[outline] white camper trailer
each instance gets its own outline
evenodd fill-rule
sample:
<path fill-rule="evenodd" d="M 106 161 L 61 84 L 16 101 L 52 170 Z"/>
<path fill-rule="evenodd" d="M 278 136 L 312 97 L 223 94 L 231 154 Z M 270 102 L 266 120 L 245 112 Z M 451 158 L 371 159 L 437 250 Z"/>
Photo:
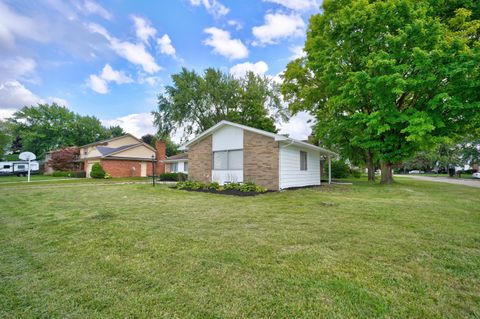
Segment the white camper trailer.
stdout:
<path fill-rule="evenodd" d="M 0 175 L 8 175 L 27 176 L 28 172 L 28 161 L 11 161 L 9 162 L 0 162 Z M 38 173 L 39 171 L 39 163 L 36 161 L 31 161 L 30 164 L 30 169 L 32 174 Z"/>

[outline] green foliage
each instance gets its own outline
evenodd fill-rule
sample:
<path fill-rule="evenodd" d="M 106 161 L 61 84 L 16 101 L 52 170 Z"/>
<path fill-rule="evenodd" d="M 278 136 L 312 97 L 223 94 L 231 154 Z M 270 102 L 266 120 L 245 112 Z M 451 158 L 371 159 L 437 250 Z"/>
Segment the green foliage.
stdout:
<path fill-rule="evenodd" d="M 222 188 L 217 182 L 213 182 L 206 184 L 201 182 L 195 181 L 183 181 L 176 184 L 176 189 L 197 190 L 207 190 L 226 191 L 230 191 L 251 192 L 262 193 L 267 192 L 267 188 L 255 184 L 251 182 L 241 183 L 226 183 Z"/>
<path fill-rule="evenodd" d="M 202 183 L 197 181 L 192 181 L 186 180 L 188 181 L 178 182 L 176 186 L 178 189 L 195 190 L 203 189 L 205 188 L 205 184 Z"/>
<path fill-rule="evenodd" d="M 161 181 L 186 181 L 188 177 L 188 175 L 184 173 L 161 173 L 159 177 Z"/>
<path fill-rule="evenodd" d="M 119 137 L 125 135 L 126 133 L 120 126 L 116 125 L 117 126 L 110 126 L 107 130 L 107 135 L 112 138 L 117 137 Z"/>
<path fill-rule="evenodd" d="M 105 178 L 106 174 L 106 173 L 100 163 L 95 163 L 92 167 L 90 175 L 92 178 L 101 179 Z"/>
<path fill-rule="evenodd" d="M 275 120 L 280 118 L 285 119 L 287 114 L 281 103 L 277 86 L 268 78 L 249 73 L 243 79 L 238 79 L 229 74 L 209 67 L 202 75 L 184 68 L 180 73 L 172 75 L 172 85 L 165 88 L 165 93 L 158 96 L 158 110 L 153 112 L 154 122 L 158 129 L 159 136 L 168 136 L 181 126 L 184 130 L 184 137 L 202 132 L 222 120 L 227 120 L 276 133 Z"/>
<path fill-rule="evenodd" d="M 468 23 L 475 16 L 463 11 L 444 12 L 446 18 L 438 19 L 437 12 L 446 8 L 430 6 L 429 1 L 401 0 L 371 1 L 363 0 L 331 0 L 324 2 L 323 11 L 311 18 L 305 46 L 306 58 L 293 61 L 287 67 L 282 91 L 293 112 L 305 110 L 316 116 L 317 122 L 314 130 L 318 139 L 338 149 L 341 154 L 354 162 L 367 159 L 367 154 L 388 166 L 409 158 L 419 151 L 427 149 L 446 138 L 479 126 L 480 90 L 480 48 L 477 37 L 472 37 L 474 27 Z M 449 10 L 458 10 L 458 5 Z M 455 21 L 446 17 L 457 17 Z M 469 1 L 455 1 L 459 4 Z"/>
<path fill-rule="evenodd" d="M 331 173 L 333 178 L 345 178 L 349 176 L 350 174 L 350 169 L 348 165 L 342 160 L 331 161 Z"/>
<path fill-rule="evenodd" d="M 206 189 L 213 190 L 219 190 L 221 187 L 219 183 L 217 182 L 212 182 L 206 185 Z"/>
<path fill-rule="evenodd" d="M 6 123 L 5 123 L 2 121 L 0 121 L 0 160 L 4 158 L 7 147 L 10 142 L 10 137 L 7 132 L 7 130 Z"/>
<path fill-rule="evenodd" d="M 108 129 L 102 126 L 101 122 L 96 117 L 88 116 L 82 116 L 73 112 L 67 108 L 54 104 L 40 104 L 37 106 L 27 106 L 15 113 L 8 121 L 10 134 L 15 137 L 15 145 L 12 145 L 12 151 L 30 151 L 36 154 L 38 158 L 43 158 L 46 152 L 60 147 L 79 146 L 116 136 L 124 131 L 117 127 L 112 127 Z"/>
<path fill-rule="evenodd" d="M 86 176 L 86 172 L 82 171 L 54 171 L 51 175 L 54 177 L 64 177 L 81 178 L 85 178 Z"/>
<path fill-rule="evenodd" d="M 362 176 L 362 172 L 358 169 L 352 169 L 350 172 L 353 177 L 356 178 L 360 178 Z"/>

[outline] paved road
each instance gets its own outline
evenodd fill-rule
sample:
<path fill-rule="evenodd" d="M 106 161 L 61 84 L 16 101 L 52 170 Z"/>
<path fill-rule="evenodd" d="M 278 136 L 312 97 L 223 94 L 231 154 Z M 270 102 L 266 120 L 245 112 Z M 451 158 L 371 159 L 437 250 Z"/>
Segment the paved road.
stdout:
<path fill-rule="evenodd" d="M 435 182 L 441 182 L 461 185 L 473 187 L 480 188 L 480 180 L 466 179 L 457 179 L 445 177 L 434 177 L 415 175 L 397 175 L 395 176 L 401 177 L 405 177 L 412 178 L 418 180 L 430 181 Z"/>

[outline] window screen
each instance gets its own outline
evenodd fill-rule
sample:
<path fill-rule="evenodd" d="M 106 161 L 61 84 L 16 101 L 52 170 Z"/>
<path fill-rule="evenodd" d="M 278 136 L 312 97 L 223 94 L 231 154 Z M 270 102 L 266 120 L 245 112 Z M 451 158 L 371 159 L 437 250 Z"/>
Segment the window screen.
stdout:
<path fill-rule="evenodd" d="M 170 170 L 171 168 L 171 172 L 177 172 L 178 170 L 178 163 L 173 163 L 169 164 L 171 165 Z"/>
<path fill-rule="evenodd" d="M 228 169 L 233 170 L 239 170 L 243 169 L 243 150 L 236 150 L 234 151 L 228 151 Z"/>
<path fill-rule="evenodd" d="M 300 170 L 305 171 L 307 170 L 307 152 L 303 151 L 300 151 Z"/>
<path fill-rule="evenodd" d="M 243 150 L 230 150 L 228 151 L 219 151 L 213 152 L 213 170 L 243 170 Z"/>
<path fill-rule="evenodd" d="M 220 151 L 218 152 L 214 152 L 213 155 L 213 169 L 218 170 L 224 170 L 228 169 L 228 152 L 226 151 Z"/>
<path fill-rule="evenodd" d="M 187 172 L 188 172 L 188 162 L 184 162 L 184 171 Z"/>

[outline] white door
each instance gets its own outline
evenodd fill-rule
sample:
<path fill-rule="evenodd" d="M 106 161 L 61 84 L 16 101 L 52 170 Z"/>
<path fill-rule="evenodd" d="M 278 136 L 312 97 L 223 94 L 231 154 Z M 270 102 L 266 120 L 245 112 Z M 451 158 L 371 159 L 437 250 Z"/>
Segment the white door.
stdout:
<path fill-rule="evenodd" d="M 141 162 L 141 177 L 146 177 L 147 175 L 147 163 L 143 162 Z"/>
<path fill-rule="evenodd" d="M 87 163 L 86 172 L 86 177 L 89 178 L 91 177 L 90 174 L 94 163 L 93 162 L 89 162 Z"/>

